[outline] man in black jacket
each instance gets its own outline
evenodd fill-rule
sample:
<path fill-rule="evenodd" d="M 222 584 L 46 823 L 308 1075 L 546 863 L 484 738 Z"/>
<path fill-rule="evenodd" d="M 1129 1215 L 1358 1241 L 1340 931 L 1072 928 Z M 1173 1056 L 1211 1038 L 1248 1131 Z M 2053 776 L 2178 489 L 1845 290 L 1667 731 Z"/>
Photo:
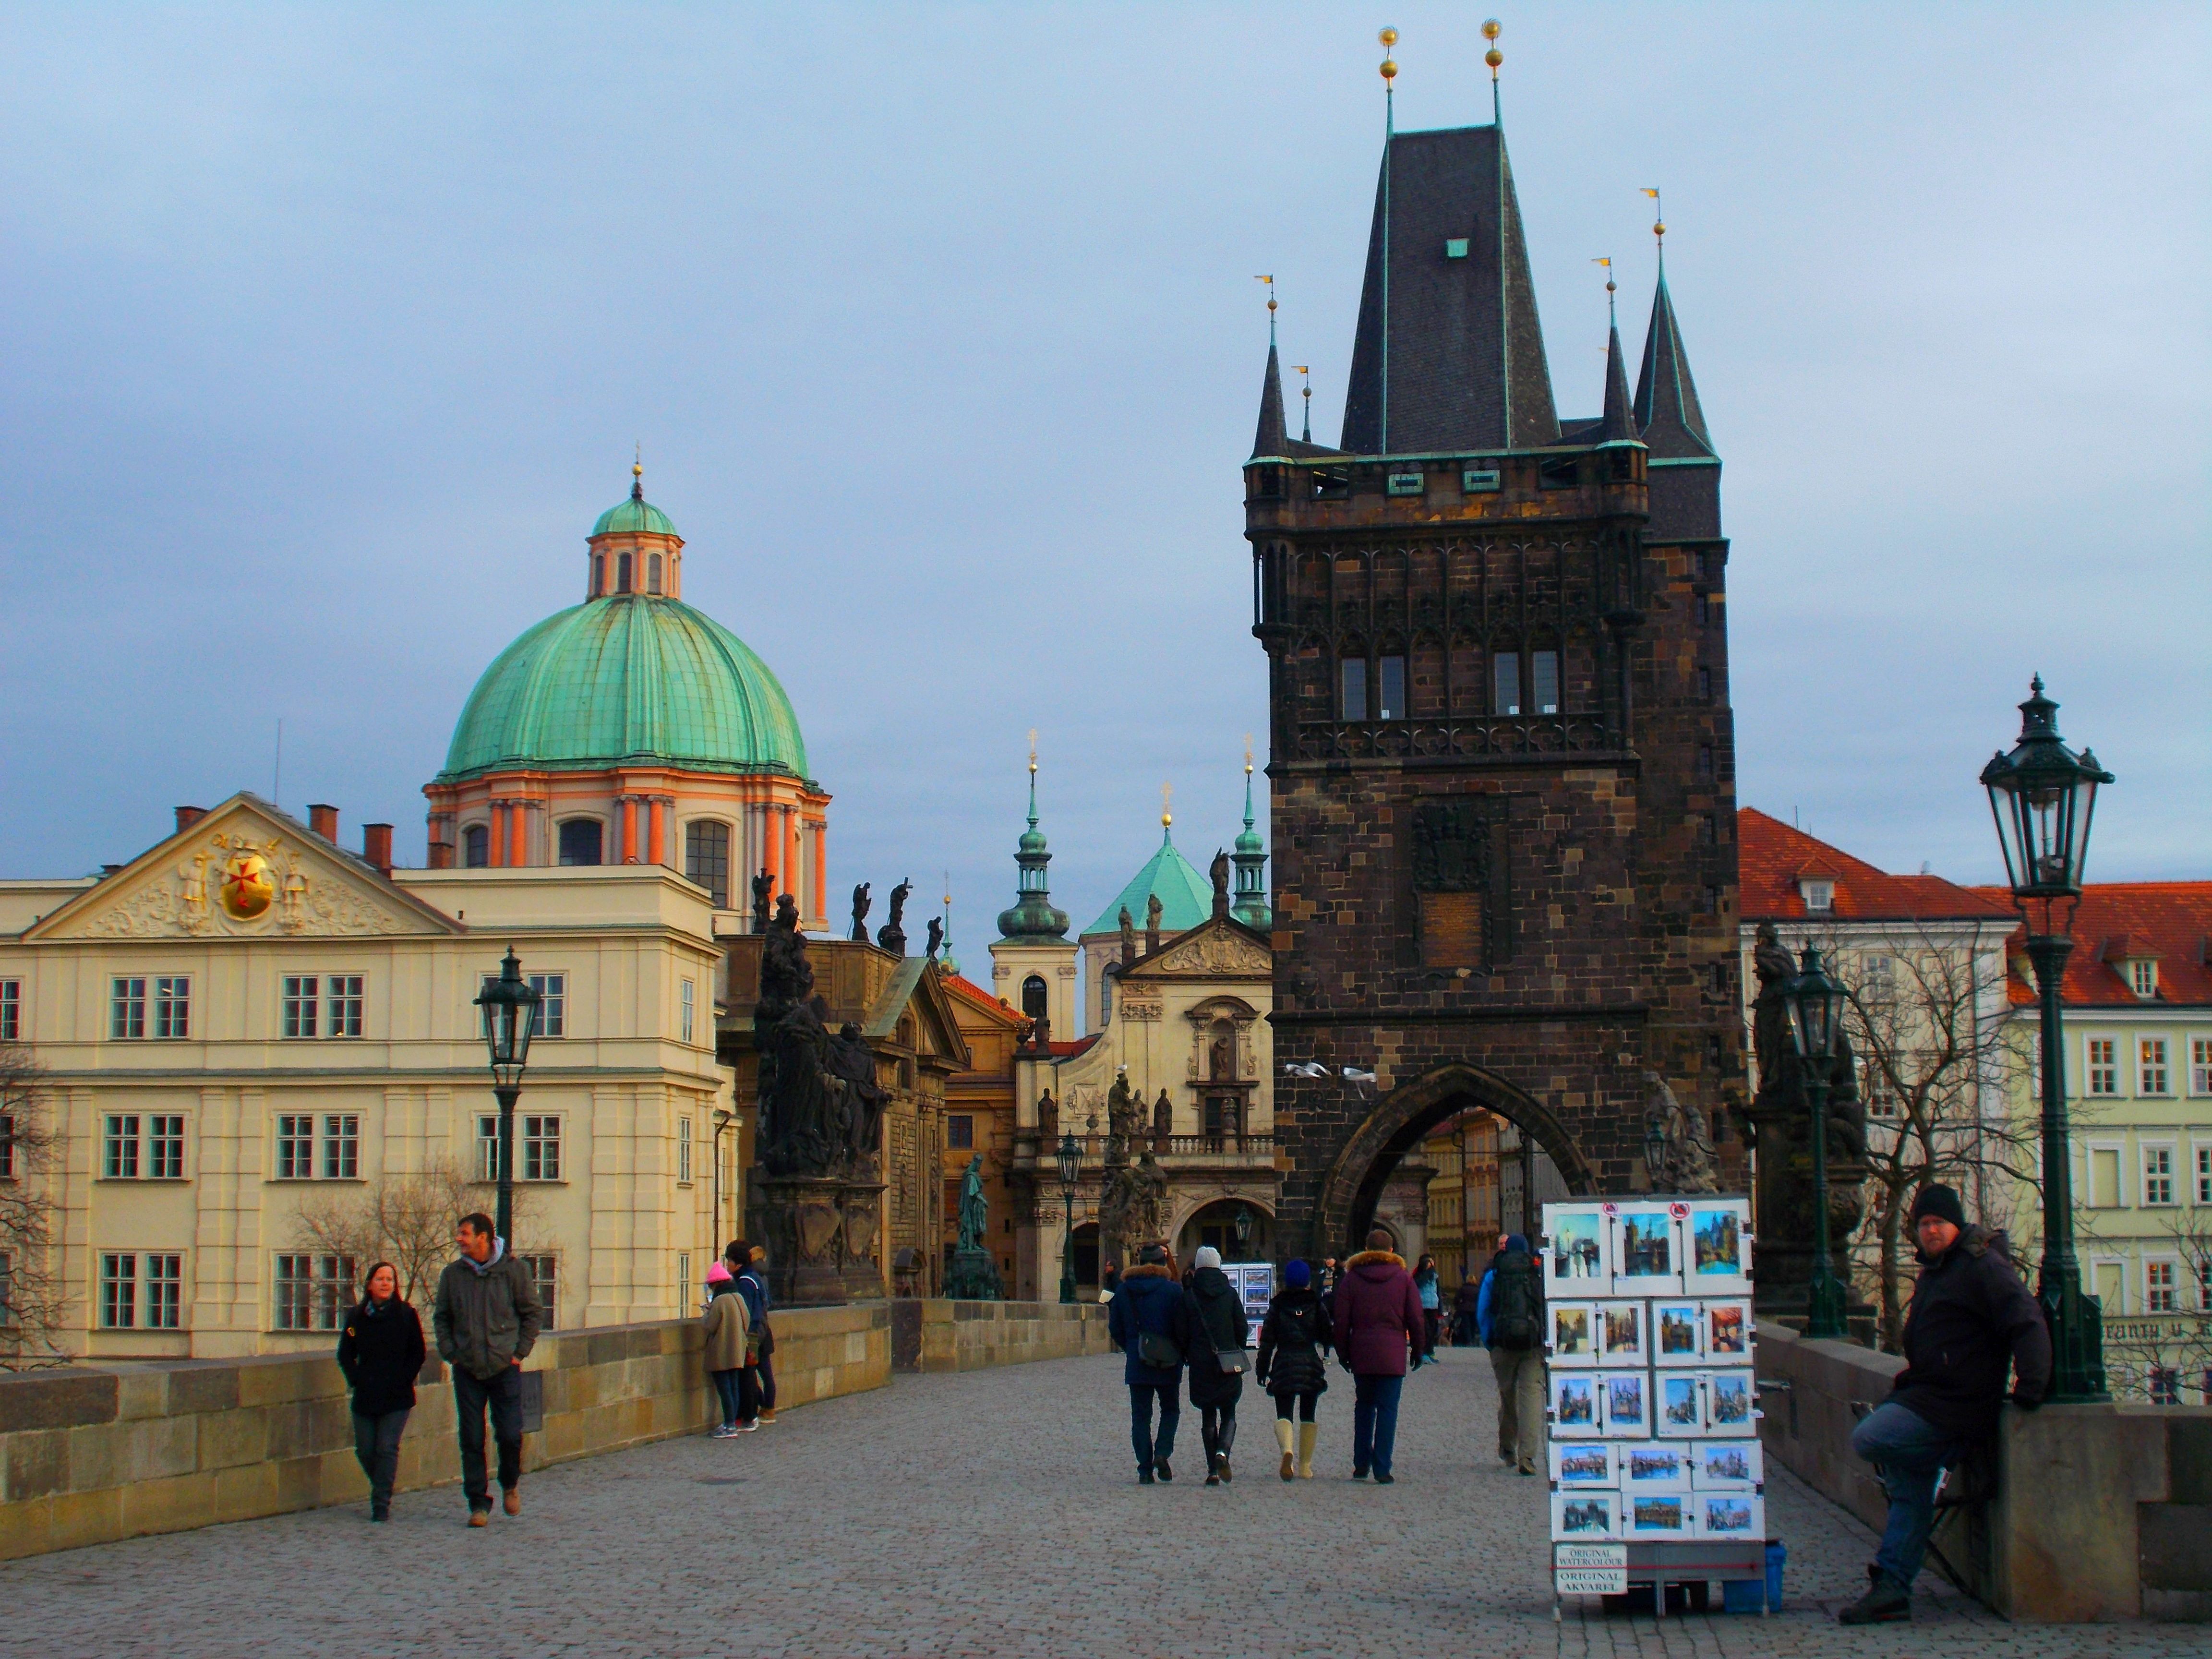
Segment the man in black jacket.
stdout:
<path fill-rule="evenodd" d="M 1929 1184 L 1918 1191 L 1911 1213 L 1921 1271 L 1902 1336 L 1907 1368 L 1897 1376 L 1890 1398 L 1860 1423 L 1851 1437 L 1854 1452 L 1876 1467 L 1889 1494 L 1889 1515 L 1865 1596 L 1839 1614 L 1841 1623 L 1861 1624 L 1909 1620 L 1911 1588 L 1919 1571 L 1933 1522 L 1934 1500 L 1942 1470 L 1960 1462 L 1972 1444 L 1995 1436 L 2008 1370 L 2014 1373 L 2014 1402 L 2027 1410 L 2041 1403 L 2051 1374 L 2051 1348 L 2042 1310 L 1983 1229 L 1967 1226 L 1959 1194 L 1947 1185 Z"/>
<path fill-rule="evenodd" d="M 452 1385 L 458 1420 L 461 1469 L 471 1527 L 488 1525 L 490 1511 L 484 1440 L 487 1407 L 490 1416 L 506 1514 L 520 1514 L 520 1483 L 523 1438 L 521 1364 L 532 1350 L 543 1323 L 543 1314 L 528 1271 L 507 1252 L 505 1240 L 496 1237 L 491 1218 L 479 1212 L 461 1218 L 455 1235 L 462 1256 L 445 1268 L 438 1284 L 433 1322 L 439 1355 L 452 1367 Z"/>

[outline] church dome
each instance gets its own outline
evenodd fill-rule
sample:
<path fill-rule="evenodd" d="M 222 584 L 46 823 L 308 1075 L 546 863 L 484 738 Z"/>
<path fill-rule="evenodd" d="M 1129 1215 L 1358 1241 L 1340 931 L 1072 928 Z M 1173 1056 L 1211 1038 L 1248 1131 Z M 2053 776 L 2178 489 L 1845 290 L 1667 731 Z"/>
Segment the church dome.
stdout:
<path fill-rule="evenodd" d="M 675 536 L 678 532 L 664 512 L 643 500 L 639 491 L 602 514 L 594 525 L 591 536 L 638 533 Z"/>
<path fill-rule="evenodd" d="M 1179 933 L 1200 925 L 1212 915 L 1212 883 L 1172 844 L 1171 834 L 1164 823 L 1163 844 L 1080 937 L 1086 938 L 1118 932 L 1120 912 L 1127 908 L 1137 929 L 1146 928 L 1150 899 L 1157 896 L 1162 902 L 1161 930 L 1164 934 Z"/>
<path fill-rule="evenodd" d="M 505 769 L 604 771 L 626 765 L 658 763 L 715 774 L 809 775 L 803 738 L 786 691 L 761 659 L 720 623 L 673 598 L 618 592 L 561 611 L 526 630 L 489 665 L 469 697 L 454 731 L 441 784 Z M 665 514 L 635 499 L 603 515 L 594 533 L 672 533 Z M 639 520 L 610 529 L 610 522 L 626 514 Z"/>

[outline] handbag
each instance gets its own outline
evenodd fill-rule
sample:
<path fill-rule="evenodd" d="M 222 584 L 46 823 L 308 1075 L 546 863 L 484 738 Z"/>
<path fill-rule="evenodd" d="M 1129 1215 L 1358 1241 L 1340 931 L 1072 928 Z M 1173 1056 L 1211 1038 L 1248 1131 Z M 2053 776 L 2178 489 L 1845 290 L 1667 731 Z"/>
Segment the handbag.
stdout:
<path fill-rule="evenodd" d="M 1158 1369 L 1172 1370 L 1180 1368 L 1183 1363 L 1183 1354 L 1172 1337 L 1164 1333 L 1144 1331 L 1139 1336 L 1139 1358 L 1143 1364 Z"/>
<path fill-rule="evenodd" d="M 1213 1350 L 1213 1357 L 1216 1366 L 1225 1376 L 1241 1376 L 1248 1370 L 1249 1360 L 1249 1351 L 1241 1347 L 1226 1350 L 1216 1346 Z"/>

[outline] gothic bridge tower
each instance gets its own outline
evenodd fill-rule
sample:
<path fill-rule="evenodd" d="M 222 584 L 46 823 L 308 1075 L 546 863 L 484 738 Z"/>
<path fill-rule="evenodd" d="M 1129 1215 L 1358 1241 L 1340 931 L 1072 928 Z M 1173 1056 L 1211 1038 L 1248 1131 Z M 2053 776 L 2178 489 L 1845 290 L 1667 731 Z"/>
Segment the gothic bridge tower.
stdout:
<path fill-rule="evenodd" d="M 1272 340 L 1254 454 L 1244 468 L 1257 636 L 1269 660 L 1277 1059 L 1326 1063 L 1329 1078 L 1277 1075 L 1277 1137 L 1290 1158 L 1279 1237 L 1288 1249 L 1340 1254 L 1366 1230 L 1383 1179 L 1424 1133 L 1473 1105 L 1519 1125 L 1567 1192 L 1629 1192 L 1643 1182 L 1644 1122 L 1660 1078 L 1712 1124 L 1741 1066 L 1735 972 L 1737 866 L 1718 474 L 1662 269 L 1636 392 L 1630 396 L 1617 327 L 1608 343 L 1601 416 L 1558 417 L 1503 125 L 1396 134 L 1385 143 L 1339 447 L 1290 438 Z M 1372 1085 L 1341 1081 L 1345 1067 L 1377 1073 Z"/>

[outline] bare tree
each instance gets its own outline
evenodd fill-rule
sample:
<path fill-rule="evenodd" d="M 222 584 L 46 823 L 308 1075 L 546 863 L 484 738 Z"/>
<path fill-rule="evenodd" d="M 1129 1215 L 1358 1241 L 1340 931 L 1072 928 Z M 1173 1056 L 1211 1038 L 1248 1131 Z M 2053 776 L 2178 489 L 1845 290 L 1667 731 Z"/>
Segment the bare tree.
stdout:
<path fill-rule="evenodd" d="M 2140 1316 L 2105 1315 L 2105 1351 L 2108 1387 L 2116 1397 L 2160 1404 L 2182 1403 L 2184 1379 L 2212 1377 L 2212 1216 L 2197 1208 L 2175 1211 L 2165 1218 L 2165 1231 L 2181 1264 L 2172 1308 L 2147 1308 Z"/>
<path fill-rule="evenodd" d="M 46 1115 L 41 1071 L 27 1050 L 15 1044 L 0 1044 L 0 1370 L 15 1371 L 66 1364 L 67 1357 L 58 1346 L 64 1297 L 54 1252 L 52 1195 L 49 1178 L 58 1141 Z"/>
<path fill-rule="evenodd" d="M 442 1268 L 455 1256 L 453 1234 L 459 1218 L 484 1206 L 478 1185 L 454 1158 L 445 1156 L 421 1171 L 384 1173 L 360 1188 L 317 1190 L 302 1207 L 295 1222 L 303 1241 L 319 1251 L 352 1260 L 359 1273 L 378 1261 L 390 1261 L 398 1273 L 402 1297 L 417 1307 L 427 1306 Z M 532 1217 L 534 1194 L 518 1184 L 514 1203 L 516 1232 L 520 1233 Z"/>

